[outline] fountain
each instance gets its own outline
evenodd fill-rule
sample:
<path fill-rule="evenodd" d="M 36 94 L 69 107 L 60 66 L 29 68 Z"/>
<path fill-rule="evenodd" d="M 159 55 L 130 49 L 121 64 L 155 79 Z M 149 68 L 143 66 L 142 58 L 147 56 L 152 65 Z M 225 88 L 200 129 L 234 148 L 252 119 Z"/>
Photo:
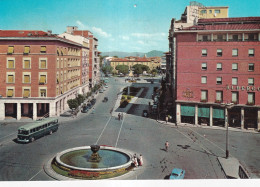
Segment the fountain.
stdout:
<path fill-rule="evenodd" d="M 68 177 L 78 179 L 104 179 L 116 177 L 124 174 L 130 171 L 132 168 L 131 164 L 132 162 L 131 158 L 132 156 L 124 150 L 112 147 L 95 145 L 90 146 L 78 147 L 66 150 L 61 152 L 56 155 L 56 157 L 52 160 L 51 165 L 52 170 L 58 174 Z"/>

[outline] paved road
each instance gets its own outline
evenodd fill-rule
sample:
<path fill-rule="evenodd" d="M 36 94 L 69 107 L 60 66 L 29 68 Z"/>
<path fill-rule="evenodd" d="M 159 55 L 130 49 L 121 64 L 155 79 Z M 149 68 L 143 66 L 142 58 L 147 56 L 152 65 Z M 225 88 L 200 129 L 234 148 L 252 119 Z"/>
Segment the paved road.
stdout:
<path fill-rule="evenodd" d="M 121 179 L 165 179 L 173 167 L 179 167 L 186 170 L 186 179 L 221 179 L 225 178 L 217 160 L 218 156 L 225 156 L 225 131 L 209 129 L 185 127 L 176 127 L 158 123 L 154 120 L 142 117 L 140 113 L 142 108 L 147 106 L 147 98 L 151 99 L 152 90 L 155 85 L 143 83 L 138 85 L 142 87 L 147 87 L 137 101 L 136 110 L 129 109 L 135 111 L 125 115 L 123 121 L 118 121 L 117 118 L 110 115 L 110 110 L 114 105 L 118 94 L 121 88 L 127 86 L 123 79 L 117 78 L 117 82 L 111 77 L 109 84 L 109 89 L 98 96 L 94 114 L 89 113 L 84 114 L 72 121 L 68 121 L 63 117 L 60 127 L 58 131 L 52 135 L 46 136 L 32 143 L 26 144 L 19 144 L 13 141 L 16 135 L 17 127 L 24 123 L 11 123 L 0 126 L 0 181 L 25 181 L 54 180 L 42 170 L 43 165 L 58 152 L 69 148 L 94 144 L 107 145 L 115 146 L 119 148 L 127 149 L 134 153 L 143 154 L 144 160 L 144 166 L 137 168 L 130 174 Z M 260 169 L 259 157 L 260 153 L 259 144 L 260 139 L 259 134 L 255 134 L 230 131 L 230 154 L 243 162 L 249 169 L 250 173 L 253 178 L 260 178 Z M 170 151 L 165 153 L 164 144 L 167 139 L 170 143 Z M 103 96 L 108 96 L 109 100 L 107 103 L 102 103 Z"/>

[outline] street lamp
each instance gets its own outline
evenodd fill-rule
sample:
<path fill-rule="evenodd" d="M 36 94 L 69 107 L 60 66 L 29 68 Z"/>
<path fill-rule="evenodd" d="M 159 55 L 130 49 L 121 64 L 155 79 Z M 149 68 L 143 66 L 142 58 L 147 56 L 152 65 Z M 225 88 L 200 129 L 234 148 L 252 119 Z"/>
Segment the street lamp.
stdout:
<path fill-rule="evenodd" d="M 226 129 L 226 158 L 227 160 L 229 156 L 228 143 L 228 125 L 229 127 L 227 112 L 225 115 L 225 123 L 227 124 Z M 221 103 L 221 106 L 227 108 L 227 111 L 233 107 L 234 105 L 234 103 Z"/>

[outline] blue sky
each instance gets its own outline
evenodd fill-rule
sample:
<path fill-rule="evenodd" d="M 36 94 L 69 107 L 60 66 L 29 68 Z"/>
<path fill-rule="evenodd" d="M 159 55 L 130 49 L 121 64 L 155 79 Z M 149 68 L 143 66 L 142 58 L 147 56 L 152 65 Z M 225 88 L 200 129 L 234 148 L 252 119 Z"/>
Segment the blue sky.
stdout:
<path fill-rule="evenodd" d="M 157 50 L 168 51 L 168 33 L 171 19 L 175 18 L 179 19 L 185 8 L 189 4 L 190 0 L 0 0 L 0 29 L 5 30 L 44 30 L 42 31 L 52 30 L 56 34 L 60 34 L 66 31 L 66 26 L 77 26 L 81 29 L 86 29 L 92 31 L 99 41 L 99 45 L 98 49 L 102 52 L 112 51 L 139 52 L 148 52 L 151 50 Z M 260 16 L 260 0 L 255 0 L 251 1 L 245 0 L 200 0 L 199 2 L 207 6 L 229 6 L 229 17 Z"/>

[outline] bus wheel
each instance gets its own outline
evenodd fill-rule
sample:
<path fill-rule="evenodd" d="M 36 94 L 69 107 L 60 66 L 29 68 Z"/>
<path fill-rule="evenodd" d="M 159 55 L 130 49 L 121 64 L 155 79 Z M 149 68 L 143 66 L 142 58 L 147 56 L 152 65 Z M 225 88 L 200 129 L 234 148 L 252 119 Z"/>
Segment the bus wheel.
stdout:
<path fill-rule="evenodd" d="M 48 133 L 51 135 L 53 133 L 52 130 Z"/>
<path fill-rule="evenodd" d="M 32 142 L 36 139 L 33 137 L 29 140 Z"/>

